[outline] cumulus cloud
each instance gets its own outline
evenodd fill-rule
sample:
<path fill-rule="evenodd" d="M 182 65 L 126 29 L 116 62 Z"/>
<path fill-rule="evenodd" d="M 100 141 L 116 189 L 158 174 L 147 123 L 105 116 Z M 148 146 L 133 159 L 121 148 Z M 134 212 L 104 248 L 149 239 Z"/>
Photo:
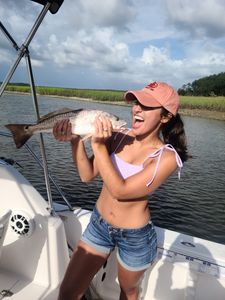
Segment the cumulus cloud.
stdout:
<path fill-rule="evenodd" d="M 190 5 L 190 1 L 182 0 L 159 0 L 154 2 L 146 0 L 123 0 L 85 0 L 66 0 L 56 15 L 47 14 L 30 46 L 32 61 L 36 69 L 37 82 L 44 85 L 42 73 L 51 74 L 51 85 L 57 84 L 54 80 L 56 73 L 65 74 L 62 78 L 62 84 L 67 86 L 70 81 L 69 75 L 74 70 L 75 77 L 72 84 L 76 85 L 77 70 L 84 68 L 87 79 L 84 84 L 88 88 L 96 79 L 92 77 L 97 74 L 104 79 L 105 88 L 130 88 L 134 86 L 140 86 L 152 80 L 163 80 L 173 84 L 177 88 L 200 77 L 224 71 L 225 67 L 224 49 L 225 43 L 225 19 L 223 18 L 225 7 L 222 0 L 207 0 L 203 3 L 197 0 Z M 43 7 L 31 1 L 23 0 L 0 0 L 1 9 L 0 17 L 4 25 L 13 36 L 20 46 Z M 0 38 L 0 64 L 7 64 L 15 55 L 15 51 L 10 49 L 8 41 Z M 119 79 L 121 79 L 121 86 L 118 86 Z M 77 83 L 81 79 L 77 77 Z"/>

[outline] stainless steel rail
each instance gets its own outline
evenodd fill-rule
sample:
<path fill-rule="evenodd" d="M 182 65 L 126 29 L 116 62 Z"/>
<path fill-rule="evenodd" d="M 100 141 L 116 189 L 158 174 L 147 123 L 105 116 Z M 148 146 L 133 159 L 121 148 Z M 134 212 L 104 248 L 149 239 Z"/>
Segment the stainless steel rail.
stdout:
<path fill-rule="evenodd" d="M 37 18 L 26 39 L 23 44 L 19 47 L 16 42 L 11 36 L 2 23 L 0 21 L 0 30 L 2 30 L 6 37 L 15 49 L 17 52 L 17 57 L 15 61 L 9 70 L 5 78 L 0 87 L 0 96 L 2 95 L 6 87 L 19 64 L 22 58 L 25 56 L 30 83 L 31 91 L 33 102 L 34 108 L 36 113 L 37 121 L 40 119 L 38 103 L 36 95 L 36 91 L 32 69 L 30 56 L 28 47 L 30 44 L 34 36 L 42 22 L 49 9 L 53 13 L 57 12 L 58 8 L 59 8 L 63 1 L 64 0 L 60 0 L 54 1 L 47 0 L 45 1 L 35 1 L 42 4 L 45 5 L 44 6 Z M 42 157 L 44 174 L 47 194 L 48 195 L 49 209 L 51 214 L 54 214 L 54 210 L 50 185 L 49 180 L 49 174 L 48 170 L 47 159 L 45 151 L 44 140 L 41 132 L 40 134 L 40 146 Z"/>
<path fill-rule="evenodd" d="M 50 173 L 49 171 L 48 173 L 48 177 L 53 184 L 59 194 L 62 198 L 63 200 L 71 211 L 74 210 L 69 201 L 66 197 L 62 190 L 57 183 Z M 27 142 L 24 146 L 25 148 L 38 164 L 43 170 L 44 168 L 44 167 L 41 161 L 37 155 L 36 155 Z M 12 138 L 12 135 L 9 133 L 4 132 L 0 131 L 0 136 L 9 137 L 7 138 Z"/>

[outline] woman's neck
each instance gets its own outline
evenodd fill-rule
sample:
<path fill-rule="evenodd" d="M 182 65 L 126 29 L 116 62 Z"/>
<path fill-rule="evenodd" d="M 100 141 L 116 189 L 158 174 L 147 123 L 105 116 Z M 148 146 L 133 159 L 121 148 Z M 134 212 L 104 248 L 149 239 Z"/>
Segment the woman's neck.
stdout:
<path fill-rule="evenodd" d="M 141 146 L 147 146 L 153 148 L 157 148 L 161 147 L 164 143 L 163 142 L 160 138 L 158 134 L 158 133 L 153 132 L 149 134 L 135 136 L 134 142 L 140 143 Z"/>

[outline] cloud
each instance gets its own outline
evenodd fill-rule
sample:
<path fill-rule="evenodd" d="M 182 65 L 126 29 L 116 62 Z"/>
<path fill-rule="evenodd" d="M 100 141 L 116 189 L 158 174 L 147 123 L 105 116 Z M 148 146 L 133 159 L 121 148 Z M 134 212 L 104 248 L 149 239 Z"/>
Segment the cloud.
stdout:
<path fill-rule="evenodd" d="M 121 71 L 121 69 L 126 62 L 127 57 L 129 56 L 129 52 L 128 48 L 126 44 L 115 41 L 114 42 L 113 33 L 111 29 L 105 29 L 101 30 L 94 30 L 92 34 L 88 35 L 82 30 L 79 35 L 77 35 L 75 40 L 73 37 L 69 36 L 62 42 L 59 41 L 56 35 L 51 35 L 48 42 L 45 50 L 39 48 L 39 51 L 43 51 L 44 58 L 48 59 L 50 53 L 52 53 L 51 58 L 57 64 L 61 67 L 65 67 L 68 65 L 73 65 L 84 66 L 103 70 L 108 71 Z"/>
<path fill-rule="evenodd" d="M 88 0 L 84 1 L 81 1 L 79 6 L 82 10 L 82 14 L 86 16 L 82 23 L 83 27 L 88 27 L 89 25 L 94 23 L 95 26 L 104 27 L 112 27 L 121 29 L 126 28 L 127 23 L 135 17 L 135 10 L 134 1 L 124 0 L 125 1 L 115 0 L 104 0 L 106 1 L 98 0 Z"/>
<path fill-rule="evenodd" d="M 199 38 L 216 38 L 225 37 L 225 17 L 224 19 L 225 11 L 225 4 L 223 0 L 207 0 L 203 1 L 199 0 L 192 1 L 186 0 L 167 0 L 167 6 L 170 20 L 179 31 L 182 29 L 189 33 L 192 37 Z"/>
<path fill-rule="evenodd" d="M 80 84 L 82 76 L 78 74 L 85 74 L 84 87 L 94 86 L 97 78 L 102 80 L 103 88 L 128 88 L 139 87 L 153 80 L 161 80 L 169 82 L 177 88 L 200 77 L 224 71 L 225 67 L 224 51 L 225 41 L 225 21 L 224 16 L 225 5 L 222 0 L 207 0 L 203 2 L 197 0 L 190 5 L 190 1 L 182 0 L 159 0 L 154 2 L 146 0 L 104 0 L 76 0 L 66 0 L 56 15 L 48 13 L 31 43 L 30 51 L 38 84 L 44 84 L 43 80 L 47 78 L 41 74 L 51 74 L 48 82 L 52 85 L 57 85 L 61 76 L 61 85 Z M 41 10 L 42 6 L 28 0 L 0 0 L 1 9 L 0 18 L 20 46 L 24 40 Z M 10 48 L 9 42 L 5 39 L 0 39 L 0 64 L 7 65 L 15 56 L 15 51 Z M 75 74 L 72 82 L 71 77 Z"/>

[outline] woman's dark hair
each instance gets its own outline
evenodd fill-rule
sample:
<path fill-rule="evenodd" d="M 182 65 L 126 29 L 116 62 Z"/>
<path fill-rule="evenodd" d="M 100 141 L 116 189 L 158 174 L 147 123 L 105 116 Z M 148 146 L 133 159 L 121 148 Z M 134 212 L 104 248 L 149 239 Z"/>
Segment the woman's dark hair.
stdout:
<path fill-rule="evenodd" d="M 162 123 L 161 128 L 162 135 L 165 143 L 167 144 L 171 144 L 175 149 L 183 162 L 187 160 L 189 157 L 187 149 L 187 144 L 185 132 L 184 128 L 184 124 L 179 114 L 177 112 L 176 116 L 172 116 L 172 118 L 166 123 Z M 162 116 L 166 116 L 170 113 L 164 108 L 162 108 L 161 115 Z"/>

